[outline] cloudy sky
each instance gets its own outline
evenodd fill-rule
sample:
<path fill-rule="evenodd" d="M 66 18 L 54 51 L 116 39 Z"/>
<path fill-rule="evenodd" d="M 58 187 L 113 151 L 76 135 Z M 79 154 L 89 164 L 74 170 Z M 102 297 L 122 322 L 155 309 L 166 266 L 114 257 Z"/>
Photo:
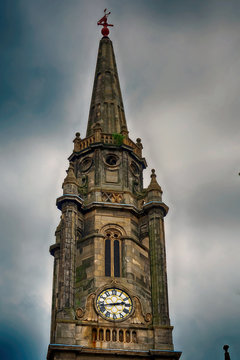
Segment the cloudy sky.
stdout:
<path fill-rule="evenodd" d="M 52 269 L 52 259 L 48 252 L 49 245 L 54 243 L 54 233 L 60 214 L 55 205 L 55 199 L 60 195 L 75 132 L 85 135 L 100 32 L 96 24 L 106 6 L 112 12 L 110 20 L 114 25 L 110 36 L 114 45 L 129 130 L 131 139 L 142 138 L 148 168 L 145 172 L 145 184 L 148 185 L 150 169 L 155 168 L 164 193 L 164 201 L 171 207 L 166 220 L 166 232 L 170 309 L 171 320 L 174 327 L 175 350 L 183 351 L 182 360 L 210 360 L 223 359 L 222 345 L 230 344 L 231 360 L 237 360 L 240 352 L 240 244 L 239 240 L 240 228 L 240 164 L 239 160 L 240 146 L 239 96 L 240 90 L 240 2 L 228 0 L 154 0 L 50 0 L 6 0 L 0 2 L 0 46 L 1 50 L 0 71 L 0 111 L 1 133 L 0 150 L 1 184 L 0 315 L 0 353 L 3 360 L 36 360 L 45 358 L 49 339 Z"/>

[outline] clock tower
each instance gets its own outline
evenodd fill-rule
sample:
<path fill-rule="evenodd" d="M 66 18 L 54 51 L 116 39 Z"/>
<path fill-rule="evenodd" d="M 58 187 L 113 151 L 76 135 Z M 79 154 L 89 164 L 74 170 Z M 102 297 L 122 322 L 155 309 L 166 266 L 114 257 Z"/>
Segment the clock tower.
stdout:
<path fill-rule="evenodd" d="M 164 224 L 164 218 L 168 211 L 168 207 L 162 200 L 162 190 L 156 179 L 156 171 L 152 170 L 150 183 L 147 188 L 143 188 L 143 170 L 148 166 L 142 154 L 143 147 L 140 139 L 133 141 L 129 136 L 112 42 L 108 36 L 109 32 L 107 18 L 107 12 L 98 23 L 103 26 L 99 48 L 86 136 L 82 138 L 79 133 L 75 135 L 73 152 L 69 158 L 69 166 L 66 177 L 63 182 L 63 195 L 57 199 L 57 206 L 61 213 L 61 218 L 56 230 L 56 243 L 49 248 L 54 261 L 51 330 L 51 338 L 47 356 L 47 360 L 110 359 L 152 359 L 173 360 L 180 358 L 181 353 L 174 351 L 172 339 L 172 328 L 169 317 Z"/>

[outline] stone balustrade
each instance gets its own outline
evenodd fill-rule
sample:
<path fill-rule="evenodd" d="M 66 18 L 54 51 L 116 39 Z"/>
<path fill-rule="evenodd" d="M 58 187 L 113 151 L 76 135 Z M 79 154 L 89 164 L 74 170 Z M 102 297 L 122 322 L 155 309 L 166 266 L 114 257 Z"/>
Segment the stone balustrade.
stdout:
<path fill-rule="evenodd" d="M 76 137 L 73 142 L 74 142 L 74 152 L 79 152 L 87 148 L 93 144 L 99 142 L 105 144 L 116 144 L 117 146 L 117 141 L 113 134 L 110 134 L 102 133 L 97 130 L 94 134 L 86 138 L 82 139 L 80 138 L 80 134 L 76 132 Z M 134 153 L 139 157 L 142 158 L 142 147 L 141 140 L 137 138 L 137 143 L 133 142 L 131 139 L 126 136 L 122 139 L 122 144 L 128 146 L 132 148 Z"/>

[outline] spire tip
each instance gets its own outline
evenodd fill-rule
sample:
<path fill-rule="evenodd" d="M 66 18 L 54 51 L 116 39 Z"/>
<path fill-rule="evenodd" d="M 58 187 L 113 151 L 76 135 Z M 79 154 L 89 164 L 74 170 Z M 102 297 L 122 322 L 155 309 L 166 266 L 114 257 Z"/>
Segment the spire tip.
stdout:
<path fill-rule="evenodd" d="M 109 35 L 109 31 L 108 27 L 111 26 L 115 26 L 111 24 L 108 24 L 107 21 L 108 16 L 112 13 L 110 12 L 107 13 L 107 9 L 104 9 L 104 15 L 97 23 L 97 25 L 102 25 L 103 27 L 101 31 L 102 35 L 105 37 L 107 37 Z"/>

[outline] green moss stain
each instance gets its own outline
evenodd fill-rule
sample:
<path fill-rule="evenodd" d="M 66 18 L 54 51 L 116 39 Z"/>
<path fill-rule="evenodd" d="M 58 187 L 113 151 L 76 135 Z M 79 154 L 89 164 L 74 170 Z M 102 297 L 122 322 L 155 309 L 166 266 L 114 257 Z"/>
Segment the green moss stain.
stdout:
<path fill-rule="evenodd" d="M 125 136 L 119 133 L 113 133 L 112 135 L 115 143 L 116 145 L 121 146 L 123 144 L 123 140 Z"/>
<path fill-rule="evenodd" d="M 76 269 L 76 282 L 81 282 L 81 281 L 86 279 L 87 277 L 87 271 L 86 273 L 87 268 L 88 268 L 93 265 L 94 257 L 90 257 L 84 260 L 83 259 L 82 265 L 78 266 Z"/>

